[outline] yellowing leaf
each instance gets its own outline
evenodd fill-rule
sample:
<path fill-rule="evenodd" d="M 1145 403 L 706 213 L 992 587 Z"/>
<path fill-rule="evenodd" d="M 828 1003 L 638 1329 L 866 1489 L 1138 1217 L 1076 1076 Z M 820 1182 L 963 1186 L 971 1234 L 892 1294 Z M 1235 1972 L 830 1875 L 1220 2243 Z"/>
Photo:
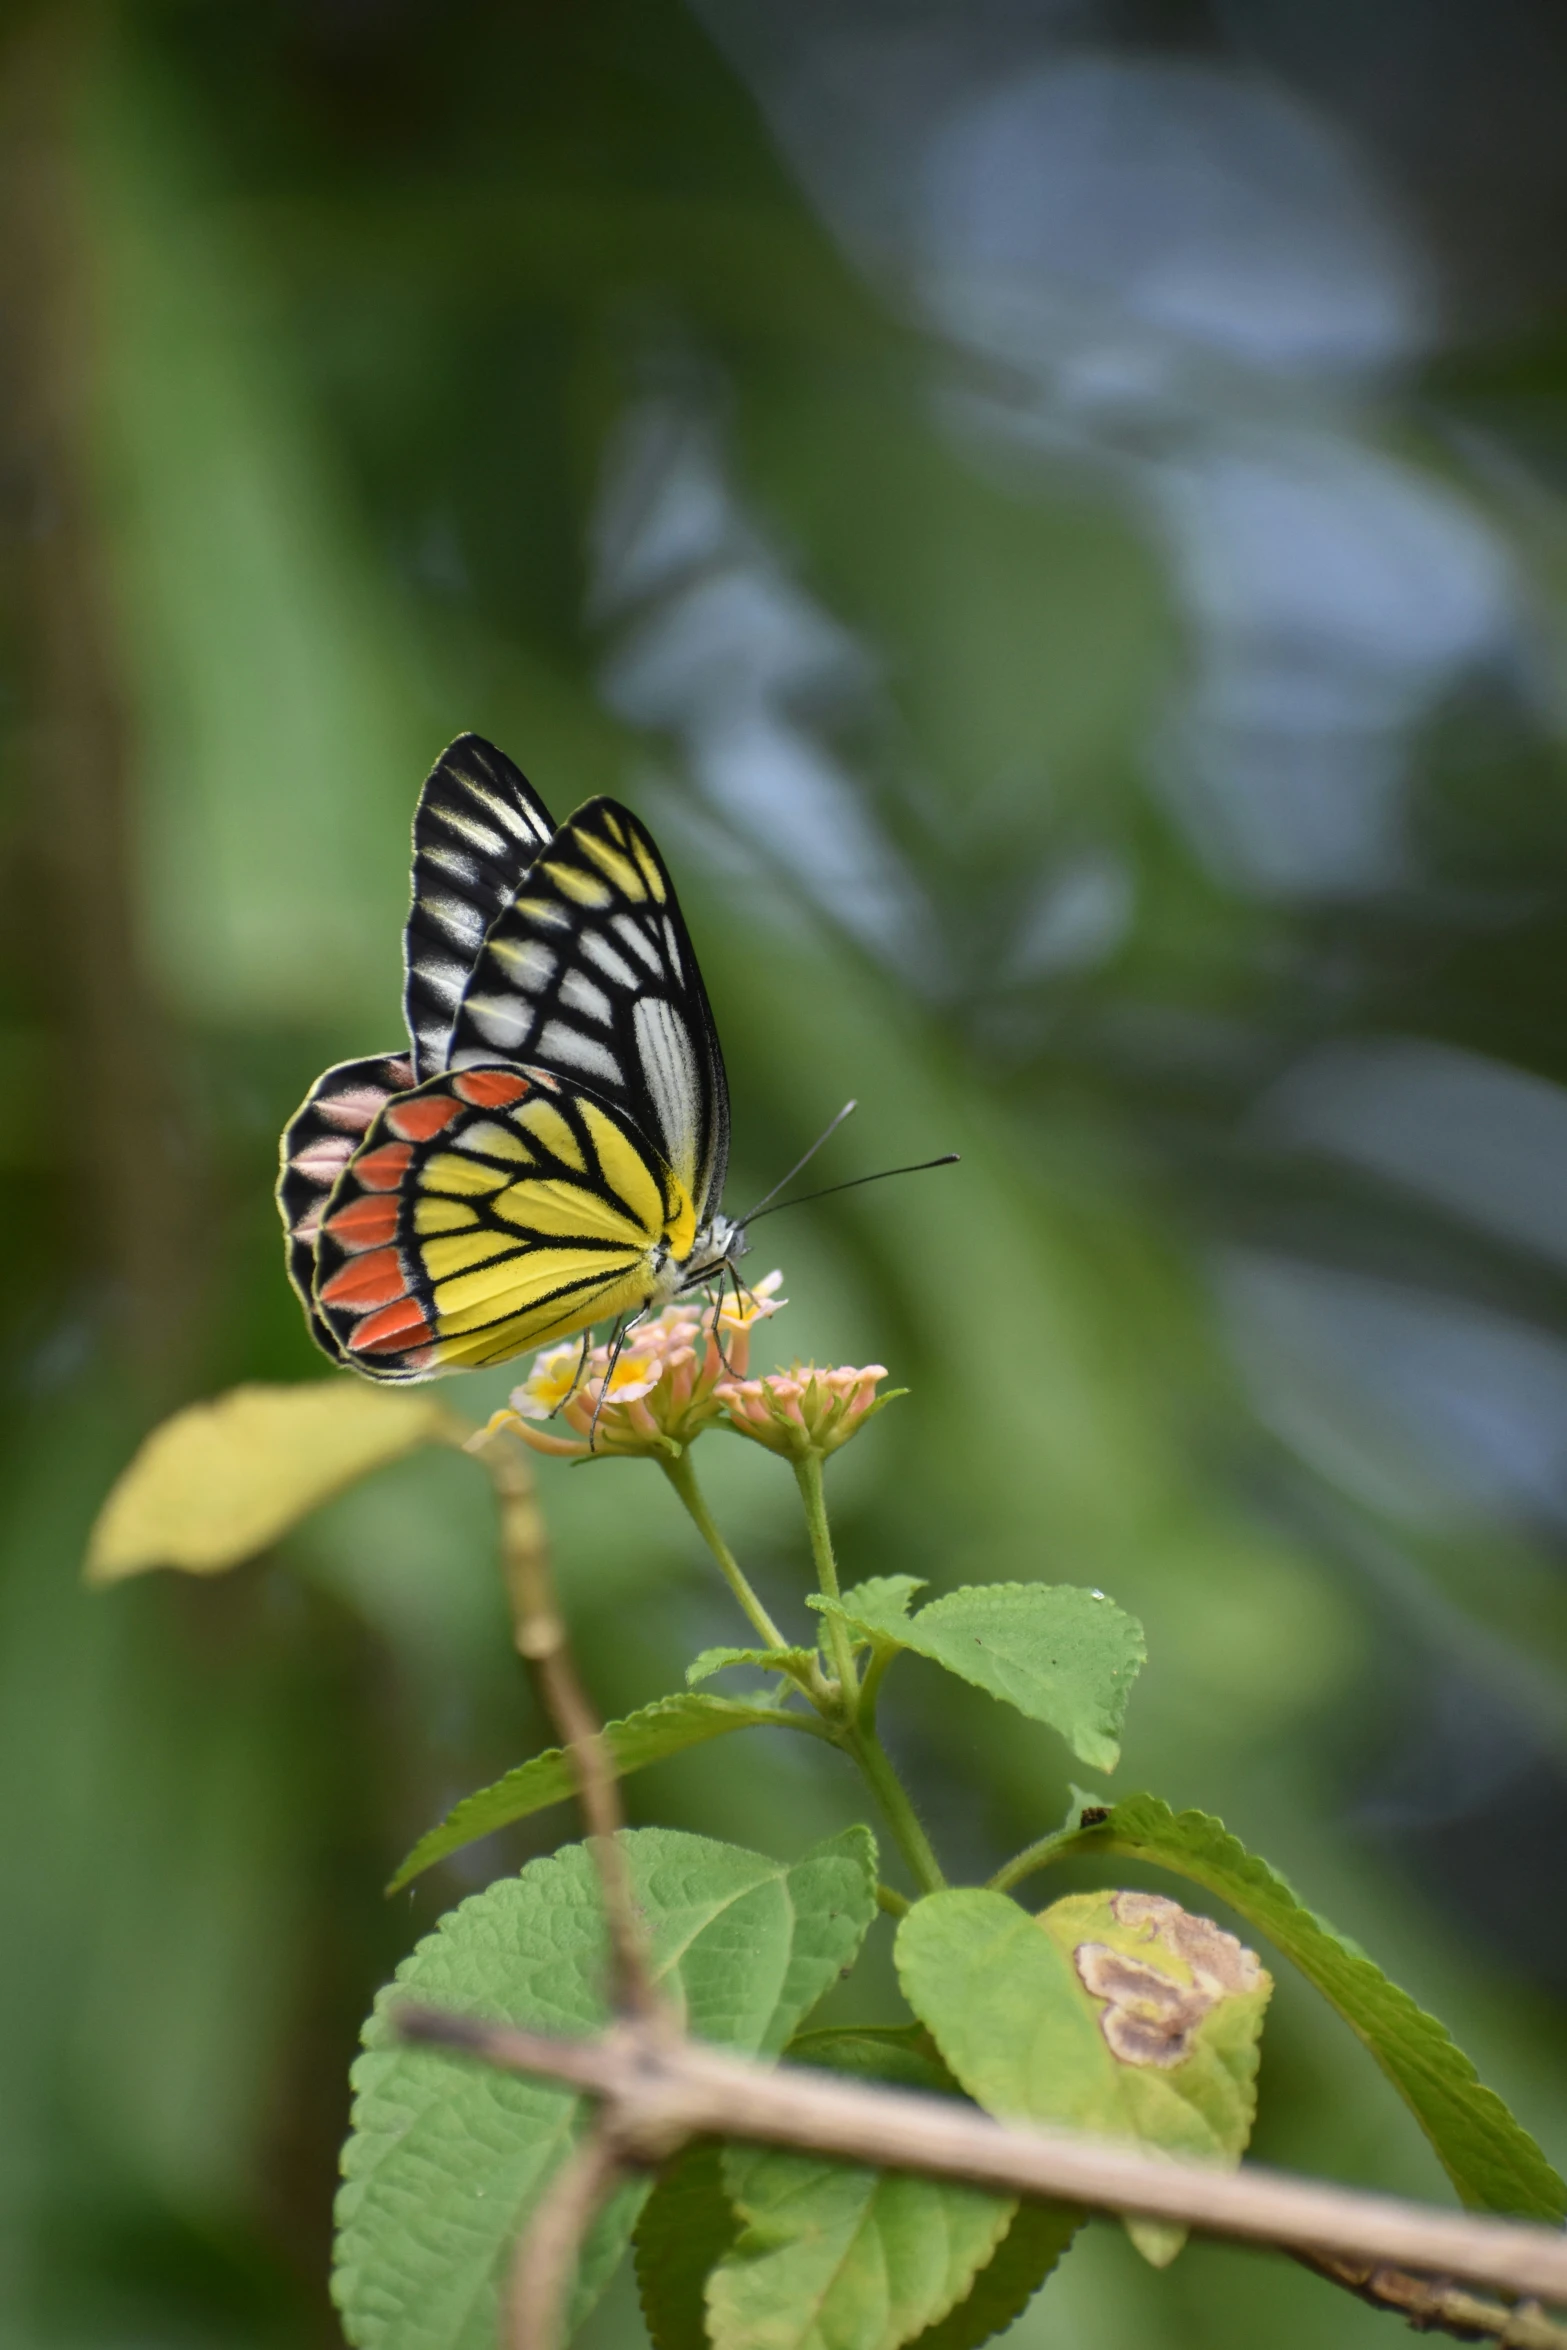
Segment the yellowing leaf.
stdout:
<path fill-rule="evenodd" d="M 1139 2143 L 1145 2151 L 1233 2168 L 1244 2150 L 1254 2116 L 1257 2044 L 1272 1979 L 1236 1938 L 1160 1896 L 1127 1892 L 1072 1895 L 1034 1918 L 996 1893 L 959 1889 L 918 1902 L 898 1928 L 897 1963 L 904 1991 L 963 2087 L 998 2118 L 1070 2126 Z M 1136 2219 L 1128 2227 L 1144 2255 L 1161 2265 L 1178 2251 L 1185 2231 Z"/>
<path fill-rule="evenodd" d="M 1538 2146 L 1436 2019 L 1425 2012 L 1358 1948 L 1303 1905 L 1283 1877 L 1230 1836 L 1220 1820 L 1193 1810 L 1175 1814 L 1156 1797 L 1141 1793 L 1110 1809 L 1095 1805 L 1055 1840 L 1055 1856 L 1077 1852 L 1122 1854 L 1180 1873 L 1224 1900 L 1295 1963 L 1359 2036 L 1406 2101 L 1467 2206 L 1560 2225 L 1567 2210 L 1567 2189 Z"/>
<path fill-rule="evenodd" d="M 248 1385 L 175 1414 L 149 1436 L 111 1491 L 92 1530 L 86 1564 L 87 1580 L 101 1586 L 162 1565 L 202 1574 L 220 1572 L 258 1553 L 326 1500 L 375 1469 L 427 1443 L 458 1440 L 465 1431 L 445 1408 L 423 1394 L 394 1392 L 345 1379 L 281 1386 Z"/>

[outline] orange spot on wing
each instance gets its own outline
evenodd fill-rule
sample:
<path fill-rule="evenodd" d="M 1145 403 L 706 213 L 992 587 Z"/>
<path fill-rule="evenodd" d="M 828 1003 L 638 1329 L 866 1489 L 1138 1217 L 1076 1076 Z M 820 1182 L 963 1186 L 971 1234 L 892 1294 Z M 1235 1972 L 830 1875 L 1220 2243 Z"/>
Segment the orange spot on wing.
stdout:
<path fill-rule="evenodd" d="M 350 1350 L 363 1353 L 403 1353 L 419 1341 L 430 1336 L 429 1326 L 417 1301 L 410 1297 L 388 1306 L 360 1322 L 347 1341 Z"/>
<path fill-rule="evenodd" d="M 462 1072 L 452 1078 L 452 1088 L 463 1100 L 474 1106 L 489 1108 L 507 1107 L 521 1099 L 530 1089 L 527 1081 L 507 1071 L 491 1069 L 475 1069 Z"/>
<path fill-rule="evenodd" d="M 354 1161 L 353 1172 L 359 1183 L 368 1190 L 382 1192 L 395 1190 L 401 1182 L 412 1159 L 412 1146 L 404 1142 L 383 1145 Z"/>
<path fill-rule="evenodd" d="M 432 1094 L 396 1103 L 387 1110 L 385 1124 L 391 1132 L 411 1142 L 428 1141 L 460 1114 L 460 1105 L 448 1095 Z"/>
<path fill-rule="evenodd" d="M 407 1284 L 398 1252 L 392 1248 L 384 1248 L 372 1254 L 357 1258 L 340 1269 L 319 1291 L 321 1302 L 352 1312 L 364 1313 L 403 1297 Z"/>
<path fill-rule="evenodd" d="M 325 1227 L 344 1249 L 355 1252 L 384 1246 L 396 1239 L 400 1203 L 395 1196 L 374 1193 L 361 1196 L 332 1216 Z"/>

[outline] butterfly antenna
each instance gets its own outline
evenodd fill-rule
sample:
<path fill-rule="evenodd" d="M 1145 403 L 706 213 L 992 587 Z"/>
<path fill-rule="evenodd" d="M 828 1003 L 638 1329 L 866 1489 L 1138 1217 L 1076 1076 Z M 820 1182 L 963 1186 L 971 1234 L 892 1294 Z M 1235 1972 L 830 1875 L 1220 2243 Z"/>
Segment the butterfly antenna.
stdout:
<path fill-rule="evenodd" d="M 847 1118 L 857 1107 L 857 1101 L 851 1098 L 843 1106 L 796 1163 L 783 1178 L 778 1181 L 747 1215 L 736 1220 L 742 1228 L 755 1218 L 786 1188 L 820 1150 Z"/>
<path fill-rule="evenodd" d="M 810 1194 L 755 1211 L 747 1222 L 759 1219 L 761 1215 L 810 1203 L 850 1188 L 904 1174 L 919 1172 L 949 1164 L 958 1163 L 960 1154 L 952 1152 L 924 1162 L 878 1171 L 829 1186 Z"/>

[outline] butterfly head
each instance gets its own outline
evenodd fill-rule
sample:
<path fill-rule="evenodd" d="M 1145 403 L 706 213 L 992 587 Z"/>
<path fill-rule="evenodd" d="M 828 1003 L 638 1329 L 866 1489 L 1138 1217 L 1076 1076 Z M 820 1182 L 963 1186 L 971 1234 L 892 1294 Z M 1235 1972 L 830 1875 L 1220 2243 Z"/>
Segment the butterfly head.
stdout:
<path fill-rule="evenodd" d="M 744 1221 L 716 1212 L 697 1232 L 690 1254 L 678 1268 L 678 1294 L 685 1294 L 733 1271 L 750 1246 Z"/>

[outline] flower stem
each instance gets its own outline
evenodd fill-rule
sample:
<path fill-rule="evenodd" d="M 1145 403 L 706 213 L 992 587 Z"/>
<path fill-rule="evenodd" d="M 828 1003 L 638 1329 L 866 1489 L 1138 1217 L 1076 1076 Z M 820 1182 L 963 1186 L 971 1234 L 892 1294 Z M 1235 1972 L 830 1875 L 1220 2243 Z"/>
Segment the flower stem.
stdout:
<path fill-rule="evenodd" d="M 723 1539 L 697 1483 L 688 1448 L 674 1457 L 662 1456 L 659 1463 L 716 1562 L 742 1610 L 767 1647 L 780 1650 L 790 1645 L 777 1627 Z"/>
<path fill-rule="evenodd" d="M 874 1699 L 879 1673 L 873 1661 L 862 1689 L 854 1664 L 851 1638 L 843 1618 L 838 1612 L 826 1612 L 827 1640 L 838 1676 L 843 1711 L 839 1742 L 857 1765 L 878 1803 L 901 1853 L 921 1893 L 940 1891 L 947 1882 L 910 1799 L 876 1733 Z M 794 1461 L 795 1472 L 803 1502 L 822 1596 L 836 1603 L 842 1596 L 825 1504 L 821 1456 L 813 1451 Z"/>
<path fill-rule="evenodd" d="M 821 1456 L 813 1450 L 795 1459 L 793 1465 L 803 1503 L 820 1591 L 823 1597 L 836 1604 L 842 1597 L 825 1505 Z M 827 1642 L 837 1674 L 845 1722 L 852 1725 L 858 1709 L 860 1691 L 848 1629 L 835 1607 L 825 1615 Z"/>

